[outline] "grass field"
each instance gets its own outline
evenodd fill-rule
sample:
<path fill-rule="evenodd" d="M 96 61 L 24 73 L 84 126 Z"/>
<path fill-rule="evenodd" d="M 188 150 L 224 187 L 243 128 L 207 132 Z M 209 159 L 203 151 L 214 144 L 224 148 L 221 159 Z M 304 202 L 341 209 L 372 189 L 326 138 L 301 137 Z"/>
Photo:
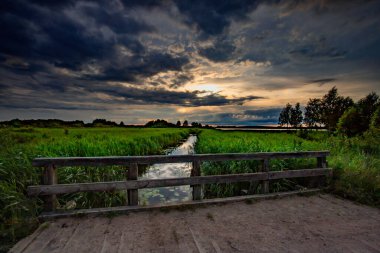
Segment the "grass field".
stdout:
<path fill-rule="evenodd" d="M 42 202 L 26 197 L 26 186 L 40 183 L 41 170 L 31 167 L 32 158 L 43 156 L 83 156 L 138 155 L 159 154 L 169 147 L 176 145 L 190 133 L 191 129 L 167 128 L 115 128 L 22 128 L 0 129 L 0 246 L 0 252 L 6 250 L 7 246 L 29 233 L 37 224 L 36 216 L 41 210 Z M 342 137 L 330 136 L 327 132 L 291 133 L 269 133 L 234 131 L 221 131 L 202 128 L 198 134 L 197 153 L 255 152 L 284 151 L 330 150 L 332 155 L 328 157 L 329 167 L 334 168 L 334 177 L 330 190 L 343 196 L 369 205 L 380 206 L 380 137 L 371 135 L 347 139 Z M 59 183 L 102 181 L 125 179 L 125 169 L 115 166 L 106 167 L 65 167 L 58 170 Z M 82 193 L 65 195 L 59 198 L 60 208 L 66 208 L 74 203 L 76 208 L 125 205 L 125 192 L 99 193 Z M 256 172 L 259 167 L 258 161 L 208 162 L 202 164 L 202 173 L 206 175 L 249 172 Z M 210 185 L 205 188 L 206 197 L 240 195 L 243 189 L 249 189 L 250 184 L 236 184 L 227 186 Z M 271 160 L 271 170 L 278 170 L 316 167 L 316 159 L 290 159 L 288 160 Z M 296 183 L 287 179 L 271 183 L 270 191 L 279 191 L 293 189 Z"/>
<path fill-rule="evenodd" d="M 236 131 L 232 132 L 228 131 L 202 130 L 199 136 L 196 148 L 196 153 L 263 152 L 288 151 L 297 151 L 330 150 L 331 154 L 327 159 L 329 166 L 334 169 L 334 178 L 332 182 L 331 190 L 343 196 L 369 205 L 380 206 L 380 139 L 375 136 L 367 136 L 347 139 L 342 137 L 331 136 L 326 132 L 309 132 L 308 134 L 292 133 L 267 133 Z M 250 172 L 257 172 L 259 167 L 259 163 L 255 161 L 238 161 L 234 162 L 210 162 L 202 164 L 202 171 L 204 175 Z M 271 169 L 276 170 L 310 168 L 316 167 L 316 159 L 290 159 L 288 160 L 271 160 Z M 250 185 L 244 184 L 232 184 L 224 186 L 210 185 L 206 187 L 206 196 L 214 197 L 216 196 L 220 197 L 240 194 L 242 189 L 248 189 Z M 282 180 L 271 184 L 270 191 L 279 191 L 293 188 L 295 183 L 289 180 Z"/>
<path fill-rule="evenodd" d="M 189 129 L 141 128 L 70 128 L 66 129 L 58 128 L 54 129 L 40 128 L 16 128 L 12 129 L 0 129 L 0 229 L 0 243 L 4 248 L 0 251 L 5 251 L 8 245 L 27 234 L 37 223 L 36 217 L 41 208 L 41 202 L 26 197 L 26 186 L 40 183 L 41 170 L 32 167 L 31 162 L 33 158 L 41 156 L 94 156 L 117 155 L 137 155 L 160 154 L 167 148 L 175 145 L 188 135 Z M 125 170 L 117 166 L 100 168 L 72 167 L 59 168 L 58 173 L 59 183 L 100 181 L 107 180 L 125 180 Z M 125 203 L 125 193 L 119 192 L 115 193 L 88 193 L 72 194 L 60 197 L 59 202 L 62 209 L 71 204 L 75 203 L 76 207 L 93 207 L 119 205 Z"/>

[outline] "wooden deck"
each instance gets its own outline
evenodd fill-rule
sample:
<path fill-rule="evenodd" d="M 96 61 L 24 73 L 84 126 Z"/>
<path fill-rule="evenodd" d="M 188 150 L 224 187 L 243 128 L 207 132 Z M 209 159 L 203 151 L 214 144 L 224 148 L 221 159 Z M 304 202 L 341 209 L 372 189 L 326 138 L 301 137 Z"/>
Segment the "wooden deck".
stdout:
<path fill-rule="evenodd" d="M 360 205 L 325 194 L 319 194 L 307 197 L 296 196 L 270 200 L 254 201 L 243 201 L 221 205 L 217 205 L 179 210 L 146 211 L 111 217 L 92 217 L 62 218 L 43 224 L 35 233 L 16 244 L 11 252 L 113 252 L 380 252 L 380 210 L 375 208 Z"/>

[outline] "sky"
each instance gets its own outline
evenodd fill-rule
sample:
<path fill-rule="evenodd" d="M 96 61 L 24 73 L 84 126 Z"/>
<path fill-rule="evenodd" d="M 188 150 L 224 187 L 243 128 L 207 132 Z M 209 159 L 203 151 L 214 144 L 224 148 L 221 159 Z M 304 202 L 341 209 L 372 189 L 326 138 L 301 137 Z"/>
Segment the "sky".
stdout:
<path fill-rule="evenodd" d="M 173 122 L 186 120 L 210 124 L 239 125 L 265 125 L 277 123 L 279 112 L 285 104 L 300 102 L 304 107 L 309 98 L 321 97 L 335 85 L 339 93 L 357 100 L 373 91 L 380 93 L 380 1 L 345 1 L 333 0 L 329 1 L 269 0 L 265 1 L 243 0 L 228 1 L 222 0 L 106 0 L 98 1 L 0 0 L 0 120 L 51 118 L 90 122 L 98 117 L 128 124 L 142 124 L 150 120 L 159 118 Z"/>

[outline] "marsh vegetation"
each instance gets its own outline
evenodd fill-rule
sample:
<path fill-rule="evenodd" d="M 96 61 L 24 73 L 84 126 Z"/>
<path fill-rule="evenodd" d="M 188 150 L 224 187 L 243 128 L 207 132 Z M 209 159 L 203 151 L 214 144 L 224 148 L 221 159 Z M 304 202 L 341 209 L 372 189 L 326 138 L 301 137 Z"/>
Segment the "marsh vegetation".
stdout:
<path fill-rule="evenodd" d="M 136 128 L 104 127 L 102 128 L 4 128 L 0 130 L 0 221 L 1 245 L 9 245 L 29 233 L 38 223 L 36 218 L 42 207 L 42 200 L 27 198 L 26 193 L 26 186 L 40 184 L 41 170 L 31 166 L 31 162 L 35 157 L 46 156 L 54 157 L 61 156 L 103 156 L 163 154 L 169 147 L 175 147 L 192 133 L 197 133 L 195 153 L 229 153 L 324 150 L 330 150 L 331 154 L 328 158 L 329 167 L 334 168 L 334 177 L 330 185 L 330 190 L 340 195 L 368 205 L 380 206 L 380 130 L 374 126 L 364 134 L 349 138 L 343 135 L 335 135 L 326 131 L 268 132 L 234 131 L 224 131 L 208 129 L 180 128 Z M 61 167 L 58 172 L 59 183 L 89 182 L 119 180 L 125 180 L 125 168 L 118 166 L 106 167 Z M 115 192 L 107 193 L 99 192 L 97 193 L 78 193 L 59 196 L 59 209 L 77 208 L 102 207 L 125 205 L 126 192 Z M 228 162 L 202 162 L 201 170 L 203 175 L 258 172 L 260 164 L 256 161 L 232 161 Z M 260 192 L 260 186 L 247 183 L 210 185 L 204 187 L 205 198 L 221 197 L 256 193 Z M 310 168 L 316 167 L 316 159 L 290 159 L 288 160 L 271 160 L 271 170 L 280 170 Z M 296 189 L 299 185 L 299 181 L 291 180 L 271 181 L 270 192 Z"/>

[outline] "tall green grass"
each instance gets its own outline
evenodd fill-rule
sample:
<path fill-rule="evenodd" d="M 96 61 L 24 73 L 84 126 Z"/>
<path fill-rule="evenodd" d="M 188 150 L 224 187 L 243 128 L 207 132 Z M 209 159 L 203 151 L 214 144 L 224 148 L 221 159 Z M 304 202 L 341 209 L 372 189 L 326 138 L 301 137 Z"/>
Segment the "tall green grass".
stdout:
<path fill-rule="evenodd" d="M 331 154 L 327 159 L 329 166 L 335 170 L 331 190 L 345 197 L 370 205 L 380 206 L 380 137 L 373 135 L 348 139 L 342 137 L 330 136 L 327 132 L 291 133 L 265 133 L 236 131 L 232 132 L 212 130 L 203 130 L 199 136 L 196 148 L 196 153 L 261 152 L 331 150 Z M 237 162 L 211 163 L 203 163 L 201 172 L 206 175 L 234 173 L 255 172 L 259 171 L 259 163 L 252 161 L 235 161 Z M 230 184 L 228 185 L 211 185 L 206 187 L 206 195 L 212 197 L 216 196 L 221 197 L 241 194 L 242 189 L 249 189 L 250 184 Z M 279 170 L 309 168 L 316 167 L 316 159 L 290 159 L 288 160 L 271 160 L 271 170 Z M 270 191 L 279 191 L 296 187 L 297 180 L 283 180 L 271 183 Z M 257 191 L 261 190 L 259 185 Z"/>
<path fill-rule="evenodd" d="M 117 156 L 159 154 L 169 147 L 177 145 L 180 141 L 188 136 L 189 130 L 185 129 L 145 128 L 71 128 L 65 129 L 59 128 L 55 129 L 39 128 L 10 128 L 8 129 L 0 129 L 0 234 L 0 245 L 5 245 L 1 251 L 5 251 L 6 247 L 19 238 L 28 234 L 37 224 L 37 215 L 41 209 L 42 202 L 37 199 L 31 199 L 26 196 L 26 189 L 28 185 L 40 184 L 41 169 L 32 167 L 31 162 L 35 157 L 80 156 Z M 125 168 L 114 166 L 106 167 L 66 167 L 58 169 L 58 182 L 63 183 L 120 180 L 125 179 Z M 102 207 L 124 204 L 126 195 L 122 191 L 112 193 L 82 193 L 59 196 L 59 208 L 66 208 L 74 203 L 76 208 L 89 207 Z"/>

